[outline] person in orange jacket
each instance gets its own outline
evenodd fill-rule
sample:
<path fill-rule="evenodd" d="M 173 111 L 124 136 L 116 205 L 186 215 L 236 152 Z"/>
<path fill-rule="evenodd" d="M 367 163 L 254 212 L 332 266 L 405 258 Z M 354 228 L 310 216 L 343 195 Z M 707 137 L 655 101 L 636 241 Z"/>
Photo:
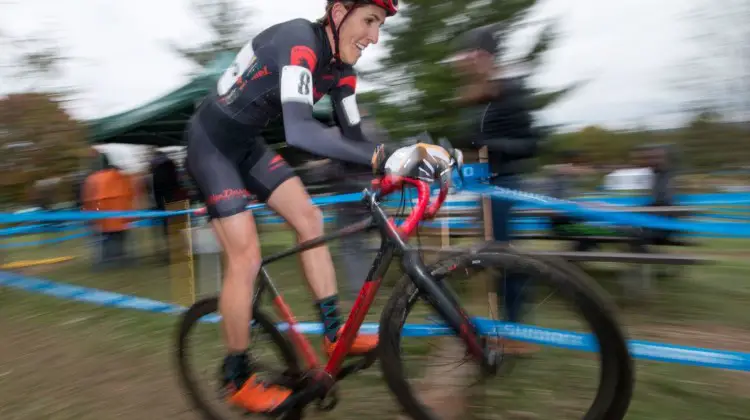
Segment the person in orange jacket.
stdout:
<path fill-rule="evenodd" d="M 84 182 L 82 194 L 83 210 L 88 211 L 134 211 L 135 197 L 135 189 L 131 177 L 125 174 L 121 170 L 110 163 L 106 155 L 101 155 L 102 168 L 89 175 Z M 101 219 L 94 221 L 93 225 L 100 235 L 102 242 L 102 263 L 126 257 L 125 246 L 127 232 L 132 219 L 128 218 L 118 217 L 114 218 Z"/>

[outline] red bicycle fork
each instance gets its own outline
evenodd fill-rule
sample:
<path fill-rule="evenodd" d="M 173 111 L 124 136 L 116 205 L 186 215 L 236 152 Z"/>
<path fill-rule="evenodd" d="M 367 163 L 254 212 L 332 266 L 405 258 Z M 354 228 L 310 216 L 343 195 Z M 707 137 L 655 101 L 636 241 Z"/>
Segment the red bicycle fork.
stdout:
<path fill-rule="evenodd" d="M 345 358 L 351 349 L 353 343 L 379 289 L 381 282 L 380 278 L 365 282 L 358 296 L 353 305 L 346 322 L 342 328 L 341 333 L 335 344 L 334 349 L 324 369 L 327 374 L 335 378 L 339 372 Z M 317 369 L 320 365 L 318 358 L 308 338 L 299 332 L 297 320 L 282 297 L 279 295 L 274 298 L 274 303 L 282 318 L 288 325 L 290 338 L 295 348 L 300 351 L 308 370 Z"/>
<path fill-rule="evenodd" d="M 325 372 L 335 378 L 339 372 L 345 358 L 351 349 L 360 329 L 380 286 L 381 278 L 375 280 L 367 281 L 360 290 L 360 292 L 352 307 L 350 314 L 345 324 L 342 328 L 340 336 L 336 342 L 333 351 L 325 368 Z"/>
<path fill-rule="evenodd" d="M 342 369 L 344 359 L 348 354 L 380 286 L 380 276 L 377 280 L 366 281 L 357 298 L 336 342 L 332 353 L 324 369 L 320 369 L 318 359 L 309 341 L 297 328 L 298 324 L 290 309 L 279 295 L 273 300 L 282 317 L 288 324 L 290 337 L 295 348 L 301 351 L 307 366 L 307 371 L 299 378 L 300 382 L 295 387 L 294 395 L 290 398 L 276 410 L 276 415 L 294 408 L 299 409 L 318 399 L 318 409 L 325 411 L 331 411 L 337 404 L 338 399 L 336 389 L 336 382 L 351 373 L 369 366 L 368 361 L 369 357 L 365 355 L 365 361 L 353 364 Z"/>

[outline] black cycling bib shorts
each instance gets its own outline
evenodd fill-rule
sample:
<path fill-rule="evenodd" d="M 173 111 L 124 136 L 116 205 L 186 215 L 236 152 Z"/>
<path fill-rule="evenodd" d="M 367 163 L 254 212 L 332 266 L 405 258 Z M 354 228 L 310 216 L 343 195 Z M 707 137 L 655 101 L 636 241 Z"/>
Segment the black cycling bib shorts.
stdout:
<path fill-rule="evenodd" d="M 259 134 L 264 127 L 283 114 L 283 124 L 287 144 L 323 157 L 369 166 L 376 145 L 365 140 L 362 133 L 355 93 L 357 78 L 351 66 L 333 62 L 332 50 L 323 25 L 302 19 L 297 19 L 272 26 L 259 34 L 239 52 L 232 63 L 220 78 L 212 92 L 201 103 L 191 118 L 186 129 L 187 154 L 186 167 L 201 193 L 210 218 L 224 218 L 243 212 L 250 201 L 251 193 L 265 203 L 276 188 L 296 174 L 278 154 L 269 149 Z M 340 127 L 332 129 L 315 120 L 312 115 L 313 105 L 326 94 L 330 96 Z"/>

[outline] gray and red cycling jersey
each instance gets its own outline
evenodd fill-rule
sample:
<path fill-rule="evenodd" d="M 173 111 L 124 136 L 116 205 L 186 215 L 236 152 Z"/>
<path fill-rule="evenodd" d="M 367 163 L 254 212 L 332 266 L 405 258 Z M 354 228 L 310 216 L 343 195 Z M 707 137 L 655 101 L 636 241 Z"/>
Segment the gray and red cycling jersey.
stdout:
<path fill-rule="evenodd" d="M 332 49 L 323 25 L 302 19 L 296 19 L 272 26 L 259 34 L 238 53 L 234 61 L 221 77 L 216 86 L 215 92 L 207 98 L 211 123 L 244 126 L 251 130 L 259 130 L 283 114 L 283 123 L 287 144 L 324 157 L 365 165 L 369 165 L 376 145 L 364 141 L 359 124 L 360 118 L 356 101 L 357 76 L 352 66 L 333 61 Z M 313 105 L 327 93 L 330 97 L 342 130 L 332 130 L 313 119 Z"/>
<path fill-rule="evenodd" d="M 205 98 L 191 119 L 186 134 L 188 149 L 187 168 L 198 186 L 212 217 L 226 217 L 244 210 L 251 193 L 266 201 L 276 187 L 295 174 L 277 155 L 267 147 L 259 134 L 273 120 L 283 116 L 283 125 L 287 144 L 326 158 L 369 166 L 377 145 L 365 140 L 360 127 L 360 118 L 356 101 L 356 73 L 352 67 L 333 60 L 332 49 L 323 25 L 302 19 L 296 19 L 275 25 L 263 31 L 244 47 L 219 79 L 212 93 Z M 326 94 L 330 97 L 340 127 L 329 128 L 313 118 L 313 105 Z"/>

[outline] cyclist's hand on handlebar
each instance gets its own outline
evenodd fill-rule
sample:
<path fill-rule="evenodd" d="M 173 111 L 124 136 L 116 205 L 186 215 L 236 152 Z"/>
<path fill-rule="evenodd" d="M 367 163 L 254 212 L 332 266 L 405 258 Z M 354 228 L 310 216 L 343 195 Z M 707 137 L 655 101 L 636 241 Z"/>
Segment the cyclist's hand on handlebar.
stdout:
<path fill-rule="evenodd" d="M 441 146 L 425 143 L 418 143 L 413 145 L 389 150 L 387 145 L 380 147 L 373 159 L 373 168 L 377 174 L 387 174 L 414 178 L 429 182 L 438 179 L 449 183 L 451 166 L 456 163 L 453 154 Z"/>
<path fill-rule="evenodd" d="M 383 175 L 385 172 L 385 165 L 388 159 L 398 148 L 387 144 L 379 144 L 376 149 L 373 155 L 372 160 L 372 167 L 374 175 Z"/>

